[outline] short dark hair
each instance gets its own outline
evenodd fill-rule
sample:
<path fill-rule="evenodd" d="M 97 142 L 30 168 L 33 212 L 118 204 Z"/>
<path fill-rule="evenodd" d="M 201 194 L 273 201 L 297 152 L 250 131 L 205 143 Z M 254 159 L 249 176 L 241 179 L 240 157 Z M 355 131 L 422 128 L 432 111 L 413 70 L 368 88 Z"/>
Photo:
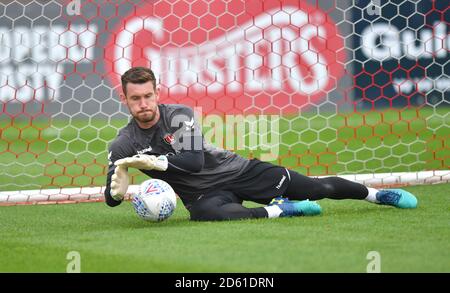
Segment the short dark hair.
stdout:
<path fill-rule="evenodd" d="M 122 89 L 125 95 L 126 95 L 126 87 L 128 83 L 142 84 L 151 81 L 154 87 L 155 90 L 156 88 L 156 80 L 155 76 L 153 72 L 150 68 L 142 67 L 132 67 L 132 68 L 126 71 L 121 77 Z"/>

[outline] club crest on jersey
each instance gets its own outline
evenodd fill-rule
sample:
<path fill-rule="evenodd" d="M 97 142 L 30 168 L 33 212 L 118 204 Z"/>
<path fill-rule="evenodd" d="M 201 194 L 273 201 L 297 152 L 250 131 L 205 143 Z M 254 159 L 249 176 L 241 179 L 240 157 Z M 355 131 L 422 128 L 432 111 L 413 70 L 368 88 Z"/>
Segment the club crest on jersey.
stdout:
<path fill-rule="evenodd" d="M 164 136 L 164 140 L 167 144 L 171 145 L 174 144 L 175 140 L 175 138 L 173 134 L 168 134 Z"/>

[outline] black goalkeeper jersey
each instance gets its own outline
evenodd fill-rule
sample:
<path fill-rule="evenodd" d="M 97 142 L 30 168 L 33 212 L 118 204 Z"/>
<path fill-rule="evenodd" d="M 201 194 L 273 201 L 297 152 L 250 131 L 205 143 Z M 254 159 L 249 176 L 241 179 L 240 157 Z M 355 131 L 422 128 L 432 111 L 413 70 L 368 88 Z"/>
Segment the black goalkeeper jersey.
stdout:
<path fill-rule="evenodd" d="M 237 178 L 249 164 L 248 160 L 232 152 L 215 147 L 205 141 L 200 128 L 195 119 L 192 109 L 184 105 L 159 104 L 160 118 L 156 125 L 148 129 L 141 129 L 133 118 L 127 126 L 120 130 L 118 136 L 110 145 L 108 154 L 109 164 L 105 194 L 107 203 L 113 206 L 120 203 L 113 200 L 110 194 L 110 182 L 115 168 L 114 161 L 139 154 L 160 155 L 167 155 L 169 164 L 167 171 L 156 171 L 140 170 L 150 177 L 163 180 L 169 183 L 180 197 L 185 205 L 189 205 L 201 195 Z"/>

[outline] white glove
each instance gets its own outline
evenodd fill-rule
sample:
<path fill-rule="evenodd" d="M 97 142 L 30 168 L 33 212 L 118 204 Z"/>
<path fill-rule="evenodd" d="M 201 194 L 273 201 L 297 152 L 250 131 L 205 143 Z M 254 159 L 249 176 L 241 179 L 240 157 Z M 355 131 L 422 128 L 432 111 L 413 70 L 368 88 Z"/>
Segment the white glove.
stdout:
<path fill-rule="evenodd" d="M 128 172 L 126 167 L 118 166 L 117 166 L 114 173 L 111 178 L 111 183 L 110 187 L 111 187 L 110 193 L 112 198 L 117 201 L 122 201 L 126 193 L 128 188 L 129 182 Z"/>
<path fill-rule="evenodd" d="M 142 170 L 149 170 L 166 171 L 168 166 L 168 162 L 167 157 L 162 155 L 157 157 L 153 155 L 134 155 L 136 156 L 121 159 L 116 161 L 114 165 L 119 166 L 126 168 L 130 167 Z"/>

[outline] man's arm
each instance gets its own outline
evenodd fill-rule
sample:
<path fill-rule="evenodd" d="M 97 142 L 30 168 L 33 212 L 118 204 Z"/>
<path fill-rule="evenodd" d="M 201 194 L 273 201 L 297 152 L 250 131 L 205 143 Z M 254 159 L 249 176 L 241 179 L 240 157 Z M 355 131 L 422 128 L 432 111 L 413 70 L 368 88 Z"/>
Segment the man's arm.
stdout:
<path fill-rule="evenodd" d="M 204 163 L 203 138 L 200 128 L 195 121 L 192 109 L 184 107 L 174 112 L 170 118 L 174 139 L 173 149 L 177 151 L 175 155 L 166 156 L 162 155 L 157 157 L 153 155 L 136 155 L 130 158 L 119 160 L 114 164 L 127 168 L 130 167 L 142 170 L 148 170 L 165 171 L 190 174 L 199 172 L 203 169 Z"/>
<path fill-rule="evenodd" d="M 203 169 L 204 163 L 204 156 L 203 149 L 199 151 L 184 151 L 177 155 L 171 156 L 168 157 L 168 166 L 167 170 L 171 172 L 182 173 L 195 173 L 199 172 Z"/>
<path fill-rule="evenodd" d="M 171 146 L 177 151 L 175 156 L 168 156 L 169 167 L 168 165 L 168 170 L 178 173 L 196 173 L 202 170 L 204 165 L 203 137 L 200 126 L 196 120 L 193 110 L 190 108 L 185 106 L 178 109 L 173 112 L 170 118 L 170 121 L 174 137 L 174 144 Z"/>

